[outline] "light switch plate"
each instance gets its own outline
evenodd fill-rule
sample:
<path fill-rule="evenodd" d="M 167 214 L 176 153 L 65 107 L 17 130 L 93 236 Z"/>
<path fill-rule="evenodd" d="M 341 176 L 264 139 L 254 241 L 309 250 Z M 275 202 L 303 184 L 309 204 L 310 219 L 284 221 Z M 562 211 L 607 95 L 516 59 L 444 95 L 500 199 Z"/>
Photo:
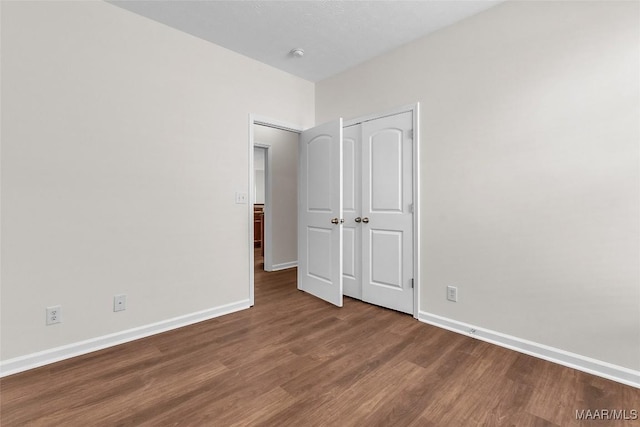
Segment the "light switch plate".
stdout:
<path fill-rule="evenodd" d="M 248 202 L 248 197 L 247 193 L 243 192 L 236 192 L 235 195 L 235 203 L 238 204 L 247 204 Z"/>

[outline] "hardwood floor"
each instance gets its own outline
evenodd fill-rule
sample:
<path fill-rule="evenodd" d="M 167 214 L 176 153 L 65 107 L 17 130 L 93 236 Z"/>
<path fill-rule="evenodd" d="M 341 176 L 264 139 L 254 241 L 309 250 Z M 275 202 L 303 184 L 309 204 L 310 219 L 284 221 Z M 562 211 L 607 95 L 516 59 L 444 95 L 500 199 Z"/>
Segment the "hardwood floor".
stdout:
<path fill-rule="evenodd" d="M 1 426 L 248 426 L 378 426 L 555 426 L 626 426 L 639 425 L 639 421 L 576 421 L 576 410 L 625 410 L 629 418 L 633 409 L 640 410 L 639 390 L 421 323 L 409 316 L 346 298 L 344 309 L 336 308 L 295 289 L 295 269 L 266 274 L 256 267 L 255 308 L 0 379 Z"/>

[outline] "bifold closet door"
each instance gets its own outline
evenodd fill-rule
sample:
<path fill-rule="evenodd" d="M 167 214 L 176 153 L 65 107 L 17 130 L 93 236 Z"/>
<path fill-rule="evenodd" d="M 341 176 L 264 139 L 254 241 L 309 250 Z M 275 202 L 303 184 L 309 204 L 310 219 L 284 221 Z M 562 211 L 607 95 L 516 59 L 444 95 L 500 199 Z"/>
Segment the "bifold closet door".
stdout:
<path fill-rule="evenodd" d="M 410 314 L 414 312 L 413 282 L 413 117 L 411 111 L 362 123 L 362 178 L 361 183 L 362 205 L 361 209 L 362 259 L 362 300 L 368 302 Z"/>
<path fill-rule="evenodd" d="M 300 139 L 299 163 L 298 232 L 298 288 L 338 306 L 342 306 L 343 298 L 342 249 L 343 245 L 342 234 L 342 149 L 342 118 L 302 132 Z"/>

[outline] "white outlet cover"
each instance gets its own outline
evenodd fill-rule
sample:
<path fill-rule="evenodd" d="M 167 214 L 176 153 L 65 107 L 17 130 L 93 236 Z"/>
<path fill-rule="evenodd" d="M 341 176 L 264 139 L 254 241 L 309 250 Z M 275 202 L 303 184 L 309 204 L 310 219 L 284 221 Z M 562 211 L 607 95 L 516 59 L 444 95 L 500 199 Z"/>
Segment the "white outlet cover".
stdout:
<path fill-rule="evenodd" d="M 56 306 L 46 307 L 46 325 L 50 325 L 60 323 L 62 322 L 61 311 L 61 306 L 60 305 Z"/>
<path fill-rule="evenodd" d="M 454 302 L 457 302 L 457 287 L 451 286 L 447 286 L 447 300 Z"/>

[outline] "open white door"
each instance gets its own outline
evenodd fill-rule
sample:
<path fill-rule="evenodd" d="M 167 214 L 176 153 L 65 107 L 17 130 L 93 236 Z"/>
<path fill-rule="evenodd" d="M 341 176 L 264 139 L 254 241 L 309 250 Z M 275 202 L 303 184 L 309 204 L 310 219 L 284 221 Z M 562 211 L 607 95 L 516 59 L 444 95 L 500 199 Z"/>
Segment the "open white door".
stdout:
<path fill-rule="evenodd" d="M 301 133 L 300 139 L 299 162 L 298 227 L 298 288 L 340 307 L 343 301 L 342 252 L 343 237 L 342 232 L 342 191 L 343 146 L 342 137 L 342 118 L 307 130 Z"/>

